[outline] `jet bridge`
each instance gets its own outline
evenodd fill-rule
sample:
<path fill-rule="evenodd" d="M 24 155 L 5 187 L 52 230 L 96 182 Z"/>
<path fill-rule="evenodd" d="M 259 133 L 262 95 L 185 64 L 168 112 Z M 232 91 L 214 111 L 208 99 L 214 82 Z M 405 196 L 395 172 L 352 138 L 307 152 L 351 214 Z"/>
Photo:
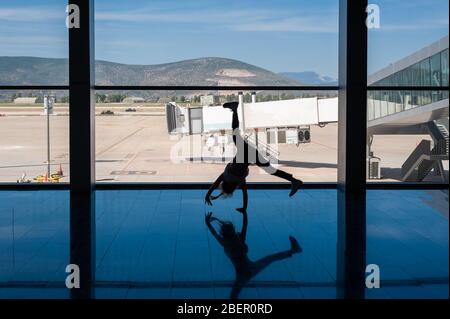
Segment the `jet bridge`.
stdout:
<path fill-rule="evenodd" d="M 287 100 L 264 102 L 245 103 L 241 102 L 238 107 L 238 113 L 242 131 L 251 130 L 296 129 L 313 125 L 318 125 L 322 126 L 331 123 L 337 122 L 338 118 L 338 98 L 328 98 L 322 99 L 315 97 L 311 98 L 299 98 Z M 230 110 L 224 108 L 220 105 L 213 106 L 193 107 L 181 106 L 171 102 L 166 105 L 166 111 L 169 134 L 181 134 L 185 135 L 200 134 L 209 134 L 231 130 L 231 124 L 232 118 Z"/>

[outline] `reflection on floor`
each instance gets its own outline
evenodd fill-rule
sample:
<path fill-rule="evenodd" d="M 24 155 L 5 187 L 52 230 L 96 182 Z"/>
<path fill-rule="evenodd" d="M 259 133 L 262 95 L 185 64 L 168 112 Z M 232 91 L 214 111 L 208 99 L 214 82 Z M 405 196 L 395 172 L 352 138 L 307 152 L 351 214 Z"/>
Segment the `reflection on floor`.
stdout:
<path fill-rule="evenodd" d="M 204 192 L 197 190 L 148 190 L 96 191 L 97 247 L 96 298 L 229 298 L 236 276 L 229 250 L 228 254 L 205 225 L 205 214 L 210 210 L 217 219 L 232 222 L 237 232 L 242 230 L 243 216 L 234 209 L 241 206 L 240 196 L 218 201 L 209 209 L 203 203 Z M 287 198 L 288 190 L 251 190 L 249 196 L 248 225 L 245 243 L 249 250 L 231 250 L 231 255 L 238 254 L 240 259 L 253 261 L 284 250 L 283 258 L 276 258 L 247 282 L 239 294 L 239 298 L 336 298 L 336 190 L 302 190 L 293 198 Z M 367 298 L 448 298 L 448 194 L 441 191 L 369 191 L 367 198 L 368 211 L 367 262 L 379 265 L 382 280 L 380 289 L 367 289 Z M 69 293 L 65 286 L 65 267 L 68 263 L 69 195 L 68 191 L 1 191 L 0 196 L 0 298 L 69 298 Z M 289 236 L 293 236 L 304 251 L 292 253 Z M 220 235 L 220 222 L 213 222 Z"/>

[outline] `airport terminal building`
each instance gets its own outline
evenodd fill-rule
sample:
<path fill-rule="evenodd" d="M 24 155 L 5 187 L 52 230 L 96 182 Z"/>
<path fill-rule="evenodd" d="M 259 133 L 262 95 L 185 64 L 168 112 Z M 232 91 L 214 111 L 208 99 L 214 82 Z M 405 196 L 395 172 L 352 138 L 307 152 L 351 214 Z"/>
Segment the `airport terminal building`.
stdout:
<path fill-rule="evenodd" d="M 282 1 L 236 1 L 218 2 L 166 1 L 152 7 L 145 1 L 118 1 L 70 0 L 70 7 L 53 0 L 34 8 L 41 13 L 29 21 L 31 9 L 20 2 L 9 0 L 0 2 L 0 38 L 7 54 L 0 61 L 0 95 L 9 99 L 0 103 L 0 299 L 154 299 L 148 310 L 175 313 L 175 305 L 210 304 L 214 298 L 226 305 L 246 298 L 251 304 L 273 304 L 274 313 L 293 305 L 293 314 L 301 314 L 301 299 L 449 299 L 449 220 L 448 197 L 449 125 L 449 72 L 448 1 L 378 1 L 382 14 L 381 30 L 370 30 L 367 19 L 371 7 L 367 0 Z M 238 131 L 246 141 L 274 163 L 271 172 L 258 162 L 235 166 L 232 114 L 239 119 Z M 309 83 L 282 76 L 286 60 L 294 68 L 307 70 L 307 66 L 336 68 L 337 82 Z M 408 42 L 410 54 L 370 75 L 368 53 L 380 57 L 380 65 L 404 55 L 397 47 Z M 48 56 L 59 51 L 63 58 L 22 57 L 25 51 Z M 238 104 L 235 114 L 221 105 L 228 100 Z M 244 62 L 247 58 L 272 70 Z M 422 28 L 422 21 L 432 21 L 431 26 Z M 281 306 L 276 299 L 290 299 Z M 183 154 L 184 146 L 194 153 Z M 104 58 L 127 63 L 106 62 Z"/>

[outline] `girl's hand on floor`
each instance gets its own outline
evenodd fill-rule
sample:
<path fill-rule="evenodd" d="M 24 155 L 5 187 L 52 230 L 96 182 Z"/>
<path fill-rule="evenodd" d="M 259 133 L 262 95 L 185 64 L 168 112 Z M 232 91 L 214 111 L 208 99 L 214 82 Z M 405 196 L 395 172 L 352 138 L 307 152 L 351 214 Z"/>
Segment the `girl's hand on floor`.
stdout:
<path fill-rule="evenodd" d="M 212 206 L 211 198 L 209 195 L 205 197 L 205 204 L 210 205 L 208 206 Z"/>

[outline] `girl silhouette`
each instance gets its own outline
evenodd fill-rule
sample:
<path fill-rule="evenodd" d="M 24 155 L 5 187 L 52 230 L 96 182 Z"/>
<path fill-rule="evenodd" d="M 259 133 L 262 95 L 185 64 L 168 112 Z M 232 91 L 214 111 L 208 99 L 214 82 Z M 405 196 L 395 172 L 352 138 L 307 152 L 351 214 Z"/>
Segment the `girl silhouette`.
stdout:
<path fill-rule="evenodd" d="M 224 171 L 216 180 L 209 189 L 205 197 L 205 204 L 212 205 L 211 201 L 223 196 L 231 196 L 235 190 L 240 187 L 243 195 L 243 207 L 238 209 L 239 212 L 246 211 L 248 203 L 248 199 L 246 179 L 249 173 L 249 165 L 256 165 L 262 168 L 270 174 L 281 178 L 291 182 L 291 190 L 288 196 L 292 196 L 296 193 L 303 183 L 301 180 L 295 179 L 292 175 L 271 166 L 269 160 L 260 154 L 257 149 L 246 142 L 239 132 L 239 122 L 237 110 L 239 102 L 227 102 L 222 107 L 232 110 L 232 117 L 233 141 L 237 149 L 237 152 L 232 162 L 227 164 Z M 212 196 L 213 191 L 217 188 L 221 190 L 220 194 L 216 196 Z"/>

